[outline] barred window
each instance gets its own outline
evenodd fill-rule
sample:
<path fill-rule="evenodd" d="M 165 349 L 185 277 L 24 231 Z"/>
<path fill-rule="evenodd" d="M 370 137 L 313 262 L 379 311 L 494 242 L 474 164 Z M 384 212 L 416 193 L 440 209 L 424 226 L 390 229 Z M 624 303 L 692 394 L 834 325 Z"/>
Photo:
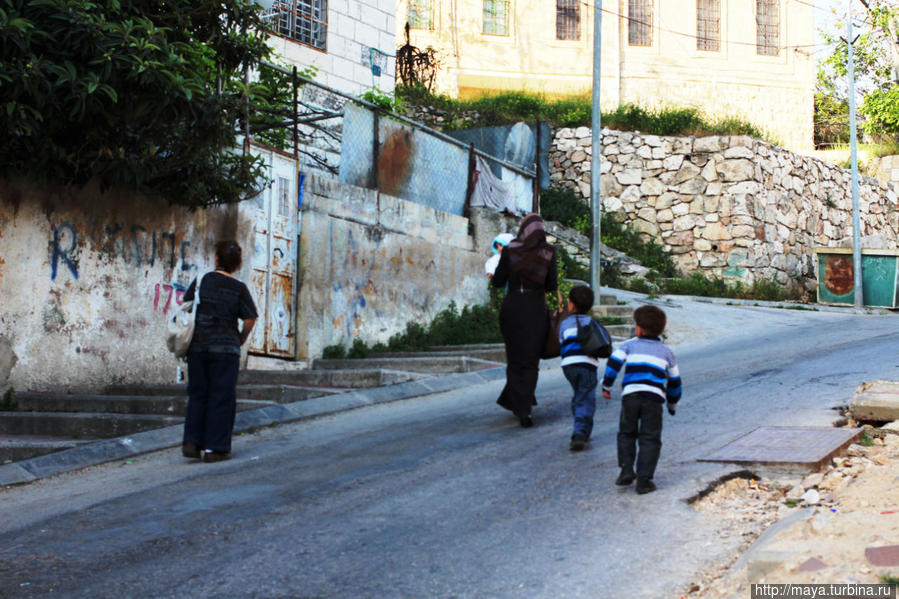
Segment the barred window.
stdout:
<path fill-rule="evenodd" d="M 636 46 L 652 46 L 652 23 L 653 15 L 652 6 L 653 0 L 629 0 L 628 5 L 628 39 L 629 45 Z"/>
<path fill-rule="evenodd" d="M 556 29 L 557 39 L 564 40 L 576 40 L 580 39 L 580 0 L 557 0 Z"/>
<path fill-rule="evenodd" d="M 278 177 L 278 216 L 290 217 L 291 204 L 290 199 L 290 183 L 289 179 L 282 177 Z"/>
<path fill-rule="evenodd" d="M 321 50 L 326 50 L 327 20 L 327 0 L 276 0 L 275 5 L 278 11 L 278 17 L 275 23 L 275 30 L 277 34 Z"/>
<path fill-rule="evenodd" d="M 407 20 L 411 28 L 434 30 L 433 11 L 433 5 L 432 0 L 409 0 Z"/>
<path fill-rule="evenodd" d="M 780 33 L 779 0 L 756 0 L 756 7 L 757 35 L 757 55 L 775 56 L 779 55 L 780 49 Z"/>
<path fill-rule="evenodd" d="M 488 34 L 505 36 L 509 35 L 509 0 L 484 0 L 483 7 L 483 33 Z"/>
<path fill-rule="evenodd" d="M 720 51 L 720 0 L 697 0 L 696 4 L 697 16 L 697 50 Z"/>

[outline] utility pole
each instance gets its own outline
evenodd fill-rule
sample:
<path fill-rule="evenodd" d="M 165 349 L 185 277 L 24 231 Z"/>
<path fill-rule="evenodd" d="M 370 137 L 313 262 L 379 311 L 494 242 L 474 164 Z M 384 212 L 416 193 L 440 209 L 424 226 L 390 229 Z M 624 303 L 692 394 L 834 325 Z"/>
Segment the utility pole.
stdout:
<path fill-rule="evenodd" d="M 854 307 L 863 308 L 863 286 L 860 229 L 859 204 L 859 194 L 857 148 L 856 105 L 855 100 L 854 63 L 852 15 L 852 0 L 848 0 L 848 36 L 847 40 L 848 56 L 849 99 L 850 121 L 851 176 L 852 216 L 853 238 L 852 242 L 853 252 L 854 296 Z"/>
<path fill-rule="evenodd" d="M 600 83 L 601 69 L 601 44 L 602 0 L 594 0 L 594 32 L 592 109 L 591 127 L 592 131 L 591 147 L 592 151 L 591 160 L 591 177 L 590 182 L 592 226 L 591 237 L 590 272 L 591 279 L 590 283 L 595 293 L 595 303 L 600 303 L 601 292 L 600 285 L 601 257 L 600 247 L 601 191 L 601 158 L 602 154 L 601 133 Z"/>

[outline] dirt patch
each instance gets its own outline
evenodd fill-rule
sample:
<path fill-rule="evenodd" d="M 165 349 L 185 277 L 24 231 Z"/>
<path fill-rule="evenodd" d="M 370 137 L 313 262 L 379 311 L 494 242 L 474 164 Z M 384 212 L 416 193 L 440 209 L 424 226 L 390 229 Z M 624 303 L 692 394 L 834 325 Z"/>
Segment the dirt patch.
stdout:
<path fill-rule="evenodd" d="M 726 599 L 749 596 L 751 583 L 879 583 L 899 575 L 899 567 L 876 566 L 868 561 L 865 549 L 899 544 L 899 495 L 894 490 L 899 471 L 899 434 L 867 425 L 865 441 L 871 445 L 852 445 L 824 469 L 806 476 L 800 481 L 783 480 L 769 481 L 741 477 L 725 481 L 692 503 L 693 508 L 720 521 L 719 534 L 721 538 L 740 537 L 742 541 L 736 553 L 709 568 L 684 587 L 683 599 Z M 809 507 L 808 516 L 753 545 L 770 525 L 793 513 L 800 507 Z"/>

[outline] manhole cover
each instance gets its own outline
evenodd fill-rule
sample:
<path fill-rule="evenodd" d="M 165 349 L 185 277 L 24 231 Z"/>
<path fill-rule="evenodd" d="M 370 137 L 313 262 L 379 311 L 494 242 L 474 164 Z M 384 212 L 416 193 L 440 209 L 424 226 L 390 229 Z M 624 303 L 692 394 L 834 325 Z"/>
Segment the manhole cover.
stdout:
<path fill-rule="evenodd" d="M 712 462 L 772 464 L 799 464 L 809 466 L 819 466 L 853 442 L 861 433 L 863 429 L 783 427 L 760 427 L 738 438 L 699 460 Z"/>

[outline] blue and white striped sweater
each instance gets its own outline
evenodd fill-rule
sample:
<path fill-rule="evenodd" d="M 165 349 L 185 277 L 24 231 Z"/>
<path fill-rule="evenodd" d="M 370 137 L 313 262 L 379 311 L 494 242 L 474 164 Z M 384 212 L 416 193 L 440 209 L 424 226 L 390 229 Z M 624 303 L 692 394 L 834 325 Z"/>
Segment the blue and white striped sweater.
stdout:
<path fill-rule="evenodd" d="M 602 385 L 603 390 L 610 390 L 620 370 L 624 367 L 624 373 L 622 379 L 622 395 L 643 392 L 653 393 L 659 397 L 659 401 L 675 404 L 680 400 L 682 388 L 678 367 L 673 352 L 659 340 L 654 338 L 633 338 L 620 345 L 608 359 Z"/>

